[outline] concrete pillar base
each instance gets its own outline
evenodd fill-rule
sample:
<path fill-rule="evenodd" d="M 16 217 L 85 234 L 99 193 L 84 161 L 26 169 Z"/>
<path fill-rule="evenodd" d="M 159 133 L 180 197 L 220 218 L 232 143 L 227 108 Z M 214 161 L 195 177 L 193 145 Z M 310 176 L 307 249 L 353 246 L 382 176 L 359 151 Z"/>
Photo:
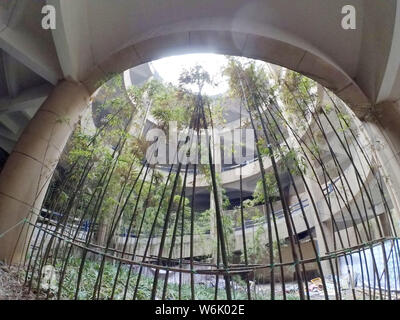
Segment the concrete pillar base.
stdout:
<path fill-rule="evenodd" d="M 393 227 L 399 236 L 400 232 L 400 103 L 385 102 L 374 107 L 373 112 L 366 116 L 363 122 L 363 126 L 370 140 L 372 150 L 377 160 L 379 169 L 387 186 L 388 194 L 393 206 L 392 216 L 394 224 Z M 386 221 L 391 225 L 390 220 Z"/>
<path fill-rule="evenodd" d="M 9 263 L 19 263 L 24 259 L 26 248 L 26 239 L 29 239 L 30 226 L 18 223 L 26 219 L 34 223 L 40 210 L 48 186 L 61 154 L 82 112 L 88 104 L 90 96 L 84 85 L 68 81 L 62 81 L 54 89 L 25 129 L 0 174 L 0 234 L 6 233 L 0 240 L 0 260 Z"/>

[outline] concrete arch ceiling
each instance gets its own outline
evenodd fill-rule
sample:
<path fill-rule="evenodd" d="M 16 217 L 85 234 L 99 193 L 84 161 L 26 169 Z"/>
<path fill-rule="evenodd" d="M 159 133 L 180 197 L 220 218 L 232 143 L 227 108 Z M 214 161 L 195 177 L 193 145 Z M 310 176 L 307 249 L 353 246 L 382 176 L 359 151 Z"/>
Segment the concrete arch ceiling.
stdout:
<path fill-rule="evenodd" d="M 162 5 L 157 1 L 149 1 L 134 5 L 129 1 L 97 1 L 95 7 L 92 1 L 86 0 L 87 20 L 92 39 L 92 58 L 97 67 L 85 81 L 88 85 L 93 85 L 93 80 L 113 72 L 119 72 L 136 65 L 173 54 L 196 52 L 212 52 L 257 58 L 293 69 L 313 78 L 334 91 L 354 108 L 357 113 L 370 103 L 376 101 L 390 52 L 396 8 L 395 1 L 388 1 L 383 4 L 379 1 L 337 1 L 305 0 L 292 1 L 288 0 L 250 1 L 237 0 L 221 1 L 165 1 Z M 357 8 L 357 30 L 344 30 L 341 26 L 341 8 L 350 2 Z M 118 13 L 110 16 L 102 26 L 98 26 L 98 19 L 110 12 Z M 373 73 L 375 87 L 370 84 L 370 80 L 363 80 L 364 74 L 370 78 Z M 380 53 L 372 58 L 370 48 L 379 48 Z M 114 30 L 119 30 L 117 37 Z M 364 60 L 371 61 L 367 65 Z"/>
<path fill-rule="evenodd" d="M 25 110 L 31 98 L 38 104 L 46 96 L 47 90 L 44 85 L 55 84 L 63 78 L 83 82 L 92 93 L 99 83 L 110 75 L 158 58 L 182 53 L 197 52 L 211 52 L 256 58 L 287 67 L 313 78 L 332 90 L 352 107 L 358 116 L 362 117 L 368 112 L 371 105 L 377 102 L 398 100 L 400 96 L 400 9 L 396 0 L 337 0 L 333 1 L 315 0 L 202 0 L 167 0 L 163 1 L 153 0 L 138 1 L 124 0 L 46 0 L 3 0 L 0 6 L 0 46 L 3 55 L 8 55 L 31 71 L 23 73 L 23 78 L 12 77 L 14 64 L 7 63 L 8 75 L 0 85 L 0 109 L 0 117 L 13 111 L 14 104 L 19 111 Z M 57 12 L 57 29 L 44 31 L 41 27 L 41 7 L 46 4 L 55 5 Z M 345 30 L 341 28 L 342 7 L 348 4 L 354 5 L 357 13 L 357 30 Z M 8 120 L 1 123 L 13 127 Z M 22 81 L 24 90 L 17 90 Z M 38 82 L 38 75 L 43 83 Z"/>

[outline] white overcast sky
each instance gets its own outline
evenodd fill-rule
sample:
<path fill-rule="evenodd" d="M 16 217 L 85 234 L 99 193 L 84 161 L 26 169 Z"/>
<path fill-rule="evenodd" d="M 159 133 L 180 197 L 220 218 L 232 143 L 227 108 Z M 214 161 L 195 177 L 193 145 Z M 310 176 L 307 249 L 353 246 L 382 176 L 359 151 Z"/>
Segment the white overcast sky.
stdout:
<path fill-rule="evenodd" d="M 179 85 L 179 77 L 183 70 L 188 70 L 197 65 L 201 65 L 210 75 L 213 81 L 217 85 L 213 86 L 208 85 L 203 88 L 203 92 L 208 95 L 214 95 L 226 92 L 229 88 L 228 79 L 222 75 L 222 70 L 227 63 L 227 59 L 224 55 L 205 53 L 200 54 L 187 54 L 168 57 L 157 60 L 151 62 L 151 64 L 156 70 L 164 81 L 169 82 L 175 85 Z M 264 67 L 266 66 L 265 62 L 259 60 L 255 60 L 256 64 Z M 253 59 L 249 59 L 241 57 L 237 58 L 243 62 Z M 195 91 L 195 87 L 190 88 Z"/>
<path fill-rule="evenodd" d="M 222 68 L 228 62 L 224 55 L 210 54 L 187 54 L 185 55 L 173 56 L 153 61 L 152 64 L 164 81 L 173 83 L 175 85 L 179 83 L 178 79 L 181 73 L 184 69 L 188 70 L 198 64 L 202 66 L 210 75 L 214 82 L 218 83 L 217 87 L 205 86 L 203 90 L 205 94 L 212 95 L 222 93 L 228 90 L 227 78 L 222 77 Z"/>

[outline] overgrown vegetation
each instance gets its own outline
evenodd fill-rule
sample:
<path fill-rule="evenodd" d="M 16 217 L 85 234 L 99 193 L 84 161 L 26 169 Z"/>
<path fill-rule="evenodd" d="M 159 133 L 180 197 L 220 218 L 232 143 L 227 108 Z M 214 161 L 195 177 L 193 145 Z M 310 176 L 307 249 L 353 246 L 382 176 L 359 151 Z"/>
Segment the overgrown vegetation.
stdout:
<path fill-rule="evenodd" d="M 235 232 L 246 228 L 245 223 L 253 223 L 253 232 L 239 261 L 240 265 L 263 264 L 262 275 L 252 277 L 258 281 L 273 281 L 278 271 L 284 279 L 283 268 L 273 267 L 278 263 L 283 264 L 282 250 L 289 245 L 278 233 L 276 208 L 282 211 L 288 226 L 292 225 L 290 206 L 290 188 L 297 180 L 303 182 L 305 176 L 315 174 L 308 157 L 321 162 L 324 136 L 313 132 L 310 119 L 315 113 L 334 112 L 317 101 L 318 95 L 316 83 L 292 71 L 287 71 L 275 74 L 251 60 L 244 62 L 230 57 L 223 73 L 229 78 L 230 97 L 240 101 L 248 116 L 243 125 L 254 129 L 260 174 L 251 197 L 243 201 L 231 212 L 232 205 L 221 178 L 221 171 L 212 164 L 186 165 L 152 165 L 145 156 L 151 143 L 144 138 L 149 126 L 168 132 L 171 121 L 176 123 L 178 130 L 193 129 L 193 134 L 199 134 L 200 129 L 224 127 L 223 102 L 225 97 L 214 99 L 201 92 L 206 84 L 212 84 L 211 76 L 198 66 L 181 74 L 179 86 L 152 80 L 139 87 L 125 88 L 121 76 L 117 76 L 104 85 L 93 106 L 93 119 L 96 125 L 91 127 L 83 121 L 78 125 L 69 142 L 43 206 L 53 215 L 52 225 L 41 222 L 39 229 L 49 233 L 39 232 L 32 240 L 34 250 L 28 261 L 27 282 L 40 288 L 41 272 L 46 265 L 53 266 L 58 274 L 61 287 L 48 293 L 54 298 L 77 299 L 162 299 L 214 299 L 216 290 L 212 285 L 195 282 L 193 273 L 189 275 L 190 282 L 180 284 L 169 282 L 167 287 L 157 268 L 153 277 L 140 273 L 122 260 L 133 256 L 136 262 L 161 264 L 166 260 L 182 266 L 182 261 L 194 268 L 194 236 L 200 236 L 196 246 L 211 248 L 211 255 L 201 257 L 222 270 L 232 264 L 237 245 Z M 224 289 L 218 289 L 220 300 L 230 296 L 229 286 L 233 284 L 232 294 L 235 299 L 246 299 L 250 278 L 243 280 L 237 276 L 224 275 L 219 277 Z M 186 179 L 195 172 L 205 181 L 211 196 L 209 209 L 199 211 L 193 201 L 197 191 Z M 337 117 L 335 125 L 339 125 L 342 135 L 351 129 L 351 119 L 347 113 L 335 110 Z M 293 259 L 297 261 L 301 259 L 300 242 L 294 229 L 294 234 L 285 235 L 291 242 Z M 201 150 L 201 156 L 212 159 L 212 151 L 206 148 Z M 298 263 L 285 269 L 295 269 L 297 279 L 301 279 Z M 94 248 L 108 257 L 95 253 L 87 248 Z M 78 240 L 82 247 L 78 251 L 74 245 Z M 189 249 L 185 247 L 185 235 L 189 240 Z M 265 298 L 266 292 L 260 295 L 254 298 Z M 209 145 L 212 149 L 215 143 L 212 139 Z M 150 114 L 153 122 L 146 123 Z M 312 126 L 321 125 L 315 120 Z M 153 248 L 153 242 L 160 246 Z M 308 141 L 305 149 L 304 138 Z"/>

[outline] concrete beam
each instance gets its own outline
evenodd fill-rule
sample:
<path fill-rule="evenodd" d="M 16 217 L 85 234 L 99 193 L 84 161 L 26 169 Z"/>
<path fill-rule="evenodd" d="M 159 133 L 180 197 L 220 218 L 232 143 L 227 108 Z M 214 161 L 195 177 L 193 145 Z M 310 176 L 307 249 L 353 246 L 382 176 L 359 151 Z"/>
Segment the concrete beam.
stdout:
<path fill-rule="evenodd" d="M 15 143 L 17 142 L 19 137 L 18 135 L 13 133 L 3 125 L 0 122 L 0 136 L 14 142 Z"/>
<path fill-rule="evenodd" d="M 21 130 L 21 128 L 19 124 L 7 114 L 4 114 L 0 116 L 0 123 L 2 124 L 9 130 L 15 134 L 18 134 Z"/>
<path fill-rule="evenodd" d="M 17 4 L 17 1 L 4 1 L 0 2 L 0 30 L 6 28 L 9 22 L 13 12 Z"/>
<path fill-rule="evenodd" d="M 44 101 L 50 92 L 53 86 L 46 84 L 26 90 L 20 93 L 17 97 L 13 98 L 8 97 L 0 99 L 0 114 L 12 112 L 20 111 L 32 108 L 38 108 Z"/>
<path fill-rule="evenodd" d="M 47 0 L 47 3 L 52 5 L 56 8 L 57 16 L 57 25 L 56 29 L 52 31 L 53 38 L 61 68 L 65 78 L 72 80 L 79 81 L 82 75 L 93 68 L 94 64 L 91 52 L 90 42 L 91 42 L 87 18 L 87 11 L 86 0 L 77 1 L 53 0 Z"/>
<path fill-rule="evenodd" d="M 11 56 L 51 83 L 55 85 L 62 76 L 61 69 L 58 61 L 54 53 L 54 48 L 50 47 L 48 43 L 30 34 L 28 30 L 22 30 L 6 28 L 0 34 L 0 48 L 2 49 Z"/>
<path fill-rule="evenodd" d="M 40 106 L 40 105 L 36 108 L 32 108 L 34 107 L 27 109 L 21 110 L 22 115 L 28 120 L 32 119 L 35 114 Z"/>
<path fill-rule="evenodd" d="M 2 58 L 6 82 L 9 96 L 14 97 L 18 94 L 19 87 L 17 77 L 16 78 L 15 64 L 19 62 L 17 62 L 10 56 L 6 53 L 3 50 L 2 54 Z"/>
<path fill-rule="evenodd" d="M 396 13 L 393 32 L 391 47 L 386 68 L 380 89 L 378 95 L 377 100 L 377 104 L 386 100 L 390 97 L 392 92 L 396 87 L 396 79 L 399 78 L 400 68 L 400 3 L 396 1 Z M 400 95 L 397 91 L 397 96 L 400 97 Z M 398 87 L 396 88 L 400 88 L 400 82 Z"/>
<path fill-rule="evenodd" d="M 9 153 L 12 151 L 16 143 L 16 141 L 14 141 L 5 137 L 1 135 L 0 136 L 0 147 Z"/>

